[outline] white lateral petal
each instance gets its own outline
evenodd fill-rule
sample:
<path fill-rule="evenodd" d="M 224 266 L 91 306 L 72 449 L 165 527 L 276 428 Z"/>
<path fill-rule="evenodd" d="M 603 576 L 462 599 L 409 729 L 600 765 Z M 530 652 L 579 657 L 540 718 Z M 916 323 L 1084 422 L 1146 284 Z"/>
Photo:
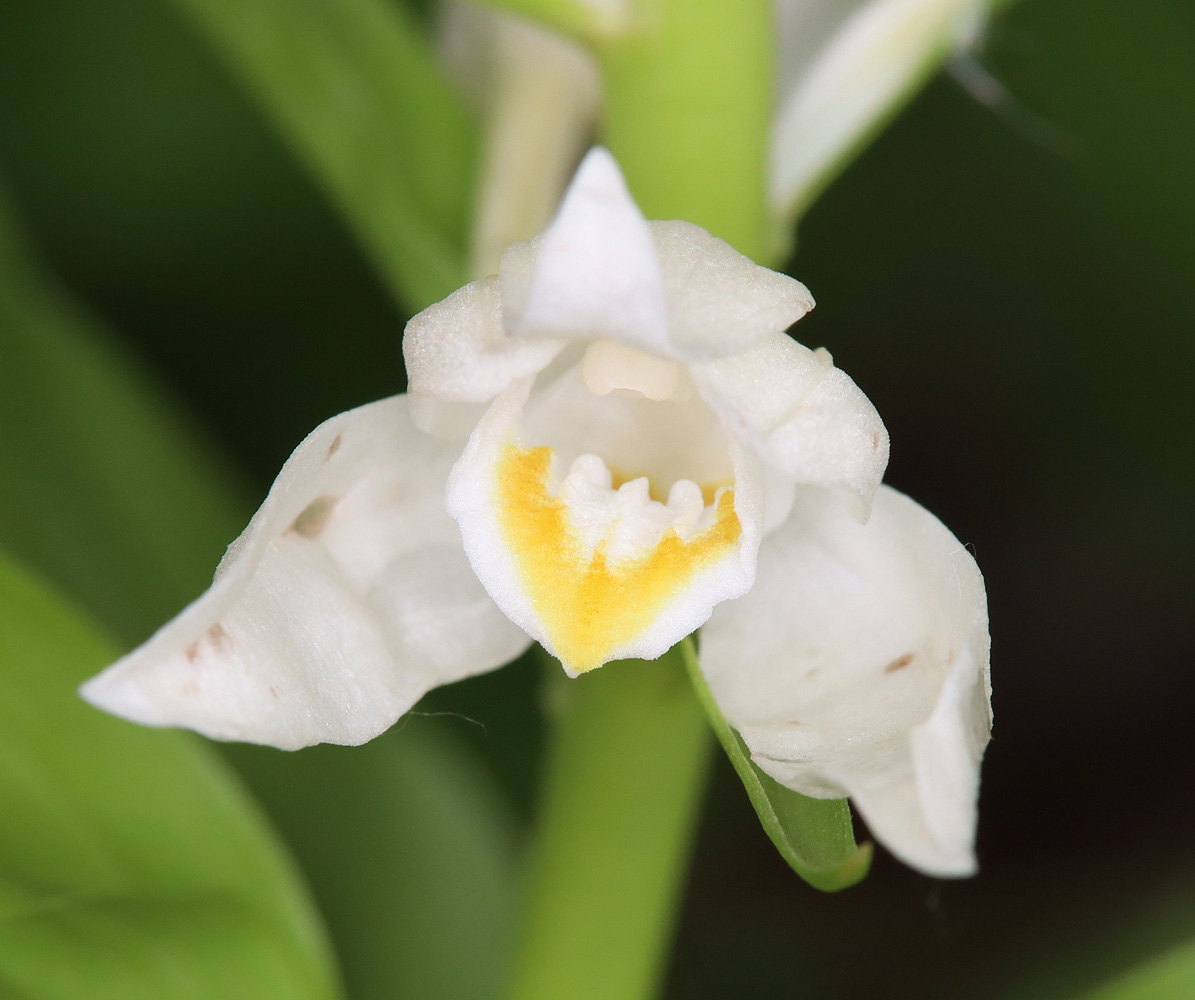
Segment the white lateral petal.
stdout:
<path fill-rule="evenodd" d="M 637 421 L 638 406 L 663 408 L 673 404 L 611 396 L 589 399 L 578 368 L 560 380 L 571 397 L 562 405 L 551 391 L 528 407 L 530 379 L 499 397 L 479 424 L 448 482 L 448 509 L 458 522 L 472 567 L 502 610 L 562 661 L 572 675 L 616 658 L 656 658 L 704 622 L 715 604 L 744 592 L 751 584 L 763 517 L 760 476 L 743 450 L 726 440 L 725 466 L 713 464 L 699 451 L 694 460 L 699 467 L 715 469 L 721 481 L 709 497 L 693 479 L 671 479 L 673 468 L 662 469 L 668 499 L 652 499 L 653 462 L 669 449 L 645 447 L 642 439 L 681 431 L 689 410 L 678 409 L 677 420 Z M 611 461 L 626 462 L 635 478 L 619 484 L 611 473 Z M 541 411 L 525 426 L 524 409 Z M 542 429 L 550 428 L 552 445 L 543 444 Z M 553 420 L 552 414 L 567 414 L 570 420 Z M 732 483 L 721 478 L 728 465 Z M 536 431 L 528 444 L 526 426 Z M 595 427 L 595 415 L 608 425 Z"/>
<path fill-rule="evenodd" d="M 564 346 L 563 340 L 511 338 L 504 328 L 497 278 L 490 278 L 468 284 L 415 316 L 407 324 L 402 345 L 411 395 L 418 400 L 426 398 L 451 403 L 487 403 L 517 379 L 535 374 L 549 364 Z M 418 402 L 415 415 L 420 427 L 433 430 L 432 421 L 420 412 Z"/>
<path fill-rule="evenodd" d="M 381 733 L 432 687 L 501 665 L 526 648 L 528 638 L 502 615 L 471 572 L 454 526 L 443 508 L 443 488 L 455 451 L 414 429 L 404 396 L 358 408 L 325 422 L 303 441 L 282 469 L 263 506 L 223 558 L 211 588 L 148 641 L 82 687 L 84 697 L 103 709 L 148 725 L 189 727 L 214 738 L 257 742 L 292 749 L 320 742 L 359 744 Z"/>
<path fill-rule="evenodd" d="M 811 351 L 783 333 L 769 336 L 746 352 L 719 360 L 690 365 L 690 373 L 699 391 L 719 413 L 728 431 L 756 450 L 764 460 L 802 485 L 813 485 L 835 490 L 848 497 L 854 515 L 865 521 L 888 461 L 890 439 L 872 403 L 824 350 Z"/>
<path fill-rule="evenodd" d="M 504 255 L 501 268 L 508 327 L 520 337 L 611 338 L 657 354 L 668 354 L 668 314 L 663 278 L 648 225 L 630 195 L 616 162 L 606 150 L 596 146 L 586 155 L 566 193 L 555 219 L 535 243 L 534 265 L 523 297 L 521 284 L 506 274 L 514 268 L 515 257 Z"/>
<path fill-rule="evenodd" d="M 742 352 L 769 334 L 781 333 L 811 310 L 815 303 L 807 288 L 794 278 L 758 265 L 726 243 L 693 223 L 676 220 L 649 222 L 663 272 L 670 315 L 670 342 L 673 355 L 688 360 L 709 359 Z"/>
<path fill-rule="evenodd" d="M 980 761 L 990 733 L 989 643 L 984 585 L 975 561 L 939 521 L 906 496 L 882 486 L 869 524 L 855 523 L 833 496 L 820 490 L 800 490 L 789 521 L 761 547 L 756 585 L 748 595 L 717 608 L 701 635 L 701 662 L 715 699 L 763 769 L 791 789 L 819 797 L 850 795 L 876 837 L 902 860 L 934 876 L 963 876 L 976 870 L 973 848 Z"/>
<path fill-rule="evenodd" d="M 784 87 L 779 111 L 774 122 L 769 177 L 771 202 L 778 213 L 800 212 L 831 170 L 864 139 L 868 130 L 913 88 L 935 59 L 945 58 L 952 46 L 971 42 L 987 5 L 986 0 L 871 0 L 865 3 L 828 3 L 817 16 L 817 23 L 800 23 L 803 4 L 780 3 L 795 10 L 781 17 L 782 30 L 787 19 L 791 30 L 782 31 L 781 76 Z M 805 41 L 812 38 L 821 42 L 812 51 Z"/>

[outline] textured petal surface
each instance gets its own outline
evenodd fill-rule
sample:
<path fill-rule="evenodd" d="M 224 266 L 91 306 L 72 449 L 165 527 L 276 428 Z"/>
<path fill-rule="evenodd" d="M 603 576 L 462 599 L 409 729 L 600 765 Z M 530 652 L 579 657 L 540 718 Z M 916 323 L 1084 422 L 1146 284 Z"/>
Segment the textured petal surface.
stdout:
<path fill-rule="evenodd" d="M 101 708 L 145 724 L 186 726 L 215 738 L 265 743 L 289 749 L 321 742 L 360 744 L 383 732 L 429 688 L 501 665 L 526 648 L 527 637 L 504 617 L 473 575 L 443 504 L 444 483 L 456 452 L 414 429 L 405 397 L 395 397 L 339 415 L 321 425 L 296 449 L 245 532 L 229 548 L 210 590 L 133 652 L 84 685 L 82 695 Z"/>
<path fill-rule="evenodd" d="M 805 286 L 795 279 L 759 265 L 701 227 L 683 220 L 649 222 L 661 266 L 668 300 L 670 328 L 669 337 L 672 355 L 687 360 L 716 358 L 745 350 L 767 336 L 782 332 L 812 309 L 815 301 Z"/>
<path fill-rule="evenodd" d="M 869 129 L 914 87 L 929 64 L 947 53 L 950 47 L 967 43 L 974 37 L 987 6 L 986 0 L 870 0 L 864 3 L 835 0 L 821 4 L 780 0 L 782 100 L 774 123 L 769 177 L 771 201 L 779 213 L 801 209 L 829 171 L 863 139 Z"/>
<path fill-rule="evenodd" d="M 784 331 L 811 310 L 815 303 L 807 288 L 797 280 L 759 265 L 697 225 L 679 220 L 647 222 L 666 301 L 667 327 L 663 338 L 610 335 L 656 354 L 684 361 L 708 360 L 743 351 L 770 335 Z M 509 246 L 501 261 L 501 295 L 507 324 L 518 329 L 543 241 L 538 237 Z M 559 334 L 587 339 L 604 334 L 585 325 L 575 334 L 562 330 Z"/>
<path fill-rule="evenodd" d="M 487 403 L 516 380 L 538 372 L 552 361 L 564 345 L 560 340 L 511 338 L 504 328 L 497 278 L 490 278 L 467 285 L 409 320 L 403 338 L 403 352 L 408 374 L 410 394 L 417 400 L 425 396 L 453 403 Z"/>
<path fill-rule="evenodd" d="M 534 245 L 534 265 L 528 274 L 525 251 L 504 254 L 501 266 L 503 281 L 502 295 L 509 329 L 520 336 L 587 339 L 606 337 L 661 355 L 668 355 L 668 318 L 665 288 L 650 229 L 630 195 L 616 162 L 607 151 L 597 146 L 586 155 L 566 193 L 555 219 Z"/>
<path fill-rule="evenodd" d="M 753 448 L 768 463 L 799 484 L 820 486 L 843 493 L 857 519 L 865 520 L 889 459 L 889 437 L 872 403 L 846 374 L 834 366 L 827 351 L 812 351 L 783 334 L 773 334 L 743 354 L 690 366 L 690 373 L 699 391 L 719 413 L 728 431 Z"/>
<path fill-rule="evenodd" d="M 500 607 L 576 674 L 618 657 L 657 657 L 704 622 L 715 604 L 744 592 L 751 584 L 763 518 L 760 475 L 744 451 L 719 431 L 715 417 L 698 398 L 668 402 L 614 393 L 599 398 L 586 389 L 580 365 L 533 395 L 530 380 L 499 397 L 476 429 L 449 482 L 448 510 L 459 521 L 468 556 L 477 574 Z"/>
<path fill-rule="evenodd" d="M 980 760 L 990 732 L 989 646 L 984 585 L 975 561 L 939 521 L 907 497 L 882 486 L 869 524 L 858 525 L 830 492 L 810 489 L 800 491 L 788 522 L 761 547 L 756 585 L 748 595 L 717 608 L 701 635 L 701 665 L 720 708 L 743 737 L 759 766 L 789 788 L 818 797 L 850 795 L 876 837 L 902 860 L 932 875 L 971 875 Z"/>

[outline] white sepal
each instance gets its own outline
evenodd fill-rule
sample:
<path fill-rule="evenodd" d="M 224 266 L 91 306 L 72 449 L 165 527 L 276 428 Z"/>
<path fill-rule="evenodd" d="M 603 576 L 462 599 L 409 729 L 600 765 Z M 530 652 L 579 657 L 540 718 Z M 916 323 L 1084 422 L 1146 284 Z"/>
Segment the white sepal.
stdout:
<path fill-rule="evenodd" d="M 850 795 L 877 839 L 907 863 L 936 876 L 964 876 L 975 871 L 974 838 L 980 761 L 991 729 L 987 612 L 982 578 L 972 557 L 936 518 L 901 493 L 881 486 L 869 524 L 859 525 L 831 492 L 800 490 L 788 521 L 761 548 L 755 587 L 746 596 L 717 608 L 701 635 L 701 665 L 719 707 L 746 742 L 759 766 L 789 788 L 821 798 Z"/>
<path fill-rule="evenodd" d="M 617 164 L 608 151 L 596 146 L 584 157 L 551 225 L 535 242 L 535 262 L 524 293 L 520 283 L 516 293 L 505 272 L 502 292 L 508 327 L 518 336 L 583 339 L 607 337 L 656 354 L 668 355 L 668 312 L 662 274 L 648 225 L 631 196 Z M 504 273 L 512 263 L 504 257 L 500 268 Z"/>
<path fill-rule="evenodd" d="M 890 456 L 888 434 L 872 403 L 824 350 L 811 351 L 783 333 L 772 334 L 744 353 L 689 367 L 695 385 L 722 418 L 726 430 L 755 449 L 763 459 L 799 485 L 814 485 L 842 492 L 857 519 L 865 521 Z"/>
<path fill-rule="evenodd" d="M 611 334 L 616 339 L 661 356 L 683 361 L 701 361 L 742 352 L 770 335 L 784 331 L 814 308 L 814 299 L 806 287 L 794 278 L 758 265 L 700 226 L 681 220 L 647 222 L 666 304 L 666 329 L 661 339 L 656 336 L 638 338 Z M 521 329 L 522 317 L 545 238 L 541 236 L 510 245 L 503 254 L 500 267 L 500 285 L 505 321 L 511 329 Z M 584 339 L 600 335 L 586 326 L 579 335 Z"/>
<path fill-rule="evenodd" d="M 443 509 L 443 489 L 455 451 L 414 429 L 405 397 L 394 397 L 334 417 L 309 434 L 284 466 L 262 507 L 225 556 L 210 589 L 147 642 L 83 686 L 82 696 L 103 709 L 148 725 L 189 727 L 214 738 L 266 743 L 290 750 L 319 742 L 360 744 L 383 732 L 429 688 L 501 665 L 525 648 L 528 638 L 502 615 L 469 569 L 452 522 Z"/>
<path fill-rule="evenodd" d="M 790 215 L 804 210 L 832 171 L 850 156 L 889 111 L 905 98 L 952 48 L 972 44 L 990 0 L 831 0 L 813 5 L 805 0 L 779 0 L 781 101 L 773 123 L 769 176 L 770 201 L 777 214 Z"/>

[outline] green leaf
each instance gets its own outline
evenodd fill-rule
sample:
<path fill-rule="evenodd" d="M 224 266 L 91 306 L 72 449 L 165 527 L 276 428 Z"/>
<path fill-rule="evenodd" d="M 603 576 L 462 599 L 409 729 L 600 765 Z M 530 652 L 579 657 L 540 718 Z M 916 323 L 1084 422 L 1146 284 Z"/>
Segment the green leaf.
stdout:
<path fill-rule="evenodd" d="M 204 588 L 222 551 L 245 523 L 241 508 L 217 463 L 149 380 L 31 260 L 0 192 L 0 424 L 5 430 L 0 436 L 0 546 L 47 576 L 126 641 L 140 640 Z"/>
<path fill-rule="evenodd" d="M 476 129 L 454 92 L 441 77 L 426 39 L 402 4 L 376 0 L 177 0 L 229 61 L 353 227 L 394 292 L 410 307 L 421 308 L 466 283 L 465 246 L 477 144 Z"/>
<path fill-rule="evenodd" d="M 46 575 L 131 644 L 170 617 L 205 586 L 222 551 L 247 520 L 247 510 L 223 484 L 222 472 L 170 404 L 49 277 L 30 265 L 0 202 L 0 535 L 0 542 Z M 226 748 L 303 862 L 347 968 L 346 977 L 357 1000 L 395 996 L 482 998 L 499 977 L 507 915 L 513 908 L 515 860 L 509 821 L 471 755 L 422 725 L 362 748 L 320 748 L 293 755 L 256 748 Z M 99 716 L 75 702 L 74 684 L 115 658 L 119 650 L 105 648 L 64 689 L 72 709 Z M 171 903 L 174 922 L 194 911 L 196 942 L 203 937 L 207 911 Z M 0 866 L 0 909 L 24 895 L 6 883 Z M 117 906 L 132 921 L 120 897 L 92 895 L 87 905 Z M 83 978 L 103 978 L 78 956 L 70 962 Z M 9 765 L 17 759 L 0 731 L 0 755 Z M 46 915 L 20 934 L 44 937 Z M 470 961 L 457 961 L 452 943 L 469 949 Z M 20 993 L 0 976 L 0 997 Z M 114 766 L 108 781 L 123 780 L 124 771 Z M 156 995 L 188 996 L 180 986 Z M 11 926 L 0 937 L 23 941 Z M 70 920 L 81 929 L 87 920 L 73 912 Z M 261 997 L 286 995 L 263 987 Z"/>
<path fill-rule="evenodd" d="M 1133 970 L 1119 979 L 1084 996 L 1084 1000 L 1174 1000 L 1195 996 L 1195 943 L 1187 943 Z"/>
<path fill-rule="evenodd" d="M 739 735 L 728 723 L 715 702 L 699 666 L 695 647 L 691 638 L 684 641 L 682 649 L 689 675 L 716 734 L 744 786 L 765 831 L 784 859 L 798 875 L 815 888 L 829 892 L 841 890 L 860 882 L 867 875 L 872 855 L 872 844 L 856 846 L 848 803 L 845 799 L 820 800 L 806 797 L 779 784 L 755 765 L 745 744 Z"/>
<path fill-rule="evenodd" d="M 76 684 L 114 658 L 114 648 L 11 563 L 0 558 L 0 802 L 0 993 L 25 998 L 219 998 L 320 1000 L 338 995 L 321 931 L 286 858 L 231 775 L 198 741 L 179 733 L 143 729 L 104 715 L 78 700 Z"/>
<path fill-rule="evenodd" d="M 502 980 L 512 913 L 518 910 L 514 822 L 480 763 L 453 736 L 451 726 L 467 726 L 466 721 L 422 718 L 416 715 L 363 747 L 319 746 L 291 754 L 262 747 L 232 746 L 229 752 L 279 826 L 286 830 L 328 923 L 343 966 L 347 992 L 356 1000 L 392 1000 L 398 996 L 427 1000 L 485 1000 L 496 995 Z"/>

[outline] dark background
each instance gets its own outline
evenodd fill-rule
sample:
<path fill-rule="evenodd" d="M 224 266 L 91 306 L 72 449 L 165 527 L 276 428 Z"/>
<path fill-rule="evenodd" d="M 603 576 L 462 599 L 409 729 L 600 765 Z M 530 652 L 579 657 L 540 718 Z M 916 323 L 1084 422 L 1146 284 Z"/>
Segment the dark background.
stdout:
<path fill-rule="evenodd" d="M 975 553 L 990 588 L 996 728 L 984 770 L 977 879 L 957 883 L 932 882 L 880 854 L 868 881 L 836 897 L 819 896 L 790 873 L 764 837 L 730 768 L 720 761 L 711 786 L 670 975 L 670 997 L 1062 997 L 1195 932 L 1195 752 L 1191 745 L 1193 623 L 1195 287 L 1195 6 L 1183 0 L 1025 0 L 995 24 L 978 59 L 1001 85 L 979 100 L 953 76 L 937 79 L 830 190 L 803 221 L 792 269 L 820 302 L 798 332 L 805 343 L 826 346 L 878 405 L 894 442 L 888 480 L 936 512 Z M 247 506 L 261 497 L 291 448 L 322 418 L 401 389 L 401 311 L 385 293 L 338 218 L 220 63 L 169 5 L 143 1 L 0 0 L 0 173 L 45 258 L 64 283 L 181 401 L 239 475 Z M 540 738 L 536 667 L 529 663 L 437 693 L 426 708 L 469 715 L 440 725 L 477 749 L 524 821 L 530 814 Z M 327 851 L 277 777 L 282 766 L 266 751 L 234 751 L 233 758 L 264 796 L 331 914 L 354 906 L 352 860 Z M 383 988 L 345 969 L 358 997 Z M 955 74 L 975 84 L 976 67 L 964 64 Z"/>

